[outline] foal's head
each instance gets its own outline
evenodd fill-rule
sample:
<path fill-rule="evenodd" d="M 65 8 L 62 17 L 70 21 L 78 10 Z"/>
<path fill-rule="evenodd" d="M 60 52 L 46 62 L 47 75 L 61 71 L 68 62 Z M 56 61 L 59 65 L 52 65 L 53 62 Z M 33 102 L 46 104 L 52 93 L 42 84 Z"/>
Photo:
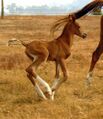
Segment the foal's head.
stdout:
<path fill-rule="evenodd" d="M 82 33 L 81 30 L 80 25 L 76 22 L 75 18 L 71 15 L 69 15 L 69 26 L 71 30 L 72 33 L 80 37 L 85 38 L 86 38 L 87 34 L 86 33 Z"/>
<path fill-rule="evenodd" d="M 65 35 L 65 32 L 67 34 L 71 32 L 71 34 L 74 34 L 79 36 L 83 38 L 85 38 L 87 35 L 86 34 L 81 32 L 79 24 L 76 22 L 76 19 L 74 14 L 72 14 L 64 18 L 59 20 L 55 23 L 51 29 L 51 35 L 53 36 L 56 31 L 58 31 L 58 30 L 61 26 L 65 26 L 64 27 L 62 34 L 63 35 Z"/>

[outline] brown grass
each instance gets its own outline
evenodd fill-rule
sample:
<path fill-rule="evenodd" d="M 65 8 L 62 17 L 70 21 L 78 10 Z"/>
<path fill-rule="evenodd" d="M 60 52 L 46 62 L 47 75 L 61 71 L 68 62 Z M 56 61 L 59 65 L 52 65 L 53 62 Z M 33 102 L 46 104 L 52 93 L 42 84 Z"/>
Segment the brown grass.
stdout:
<path fill-rule="evenodd" d="M 84 85 L 84 80 L 86 76 L 90 63 L 92 53 L 96 47 L 99 41 L 99 31 L 100 17 L 86 17 L 78 20 L 82 28 L 88 35 L 87 40 L 83 40 L 77 37 L 75 37 L 74 43 L 72 49 L 72 54 L 68 60 L 66 61 L 69 73 L 69 77 L 68 81 L 64 83 L 58 91 L 54 101 L 40 101 L 37 96 L 34 88 L 26 76 L 25 68 L 29 65 L 30 62 L 24 53 L 25 48 L 20 45 L 8 47 L 4 45 L 0 45 L 0 119 L 103 119 L 103 85 L 102 87 L 103 81 L 103 75 L 102 66 L 103 60 L 102 56 L 100 60 L 97 64 L 94 73 L 94 78 L 93 85 L 90 89 L 86 89 Z M 21 17 L 23 16 L 12 16 L 10 17 L 6 17 L 4 20 L 0 20 L 0 42 L 5 41 L 5 42 L 15 37 L 20 39 L 29 41 L 36 40 L 52 40 L 49 36 L 49 31 L 54 21 L 62 17 L 62 16 L 34 16 L 36 17 L 31 16 L 27 17 L 27 16 Z M 51 84 L 54 78 L 53 76 L 55 72 L 53 69 L 55 69 L 53 62 L 49 62 L 44 64 L 39 68 L 38 72 L 47 82 Z"/>

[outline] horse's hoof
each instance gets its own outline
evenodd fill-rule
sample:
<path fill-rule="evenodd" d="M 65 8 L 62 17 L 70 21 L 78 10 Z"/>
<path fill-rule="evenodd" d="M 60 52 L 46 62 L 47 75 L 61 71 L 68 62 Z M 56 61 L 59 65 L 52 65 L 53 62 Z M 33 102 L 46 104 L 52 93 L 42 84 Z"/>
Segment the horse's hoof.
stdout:
<path fill-rule="evenodd" d="M 46 91 L 45 93 L 44 91 L 44 95 L 45 95 L 47 99 L 54 100 L 54 95 L 53 91 L 51 95 L 50 93 Z"/>

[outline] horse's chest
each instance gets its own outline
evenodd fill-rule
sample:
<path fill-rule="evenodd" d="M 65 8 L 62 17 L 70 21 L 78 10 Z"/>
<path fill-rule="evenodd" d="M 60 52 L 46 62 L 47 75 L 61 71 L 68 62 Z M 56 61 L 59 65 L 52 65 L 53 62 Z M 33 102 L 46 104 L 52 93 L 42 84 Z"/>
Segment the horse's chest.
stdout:
<path fill-rule="evenodd" d="M 66 59 L 70 56 L 70 52 L 67 51 L 63 53 L 62 56 L 65 60 Z"/>
<path fill-rule="evenodd" d="M 72 53 L 68 52 L 69 53 L 65 54 L 65 59 L 67 59 L 70 55 Z"/>
<path fill-rule="evenodd" d="M 51 61 L 56 60 L 63 58 L 65 59 L 69 57 L 70 55 L 70 46 L 69 48 L 67 44 L 59 43 L 57 44 L 59 45 L 52 45 L 52 47 L 50 47 L 49 51 L 49 55 L 48 60 L 53 60 Z"/>
<path fill-rule="evenodd" d="M 67 59 L 70 55 L 70 49 L 68 48 L 61 47 L 59 50 L 58 55 L 61 59 L 62 58 Z"/>
<path fill-rule="evenodd" d="M 70 47 L 66 44 L 67 45 L 63 45 L 61 49 L 62 55 L 63 55 L 65 59 L 69 57 L 70 55 Z"/>

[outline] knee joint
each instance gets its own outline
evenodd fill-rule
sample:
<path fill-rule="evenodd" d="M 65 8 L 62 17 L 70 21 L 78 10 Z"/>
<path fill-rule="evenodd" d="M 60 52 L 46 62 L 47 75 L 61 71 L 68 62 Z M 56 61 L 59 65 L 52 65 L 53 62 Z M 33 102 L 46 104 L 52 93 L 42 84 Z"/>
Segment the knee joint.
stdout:
<path fill-rule="evenodd" d="M 26 69 L 27 74 L 28 73 L 31 73 L 32 71 L 32 67 L 31 69 L 30 67 Z"/>
<path fill-rule="evenodd" d="M 27 73 L 32 75 L 32 76 L 36 77 L 36 74 L 34 73 L 32 68 L 30 67 L 26 69 L 26 71 Z"/>

